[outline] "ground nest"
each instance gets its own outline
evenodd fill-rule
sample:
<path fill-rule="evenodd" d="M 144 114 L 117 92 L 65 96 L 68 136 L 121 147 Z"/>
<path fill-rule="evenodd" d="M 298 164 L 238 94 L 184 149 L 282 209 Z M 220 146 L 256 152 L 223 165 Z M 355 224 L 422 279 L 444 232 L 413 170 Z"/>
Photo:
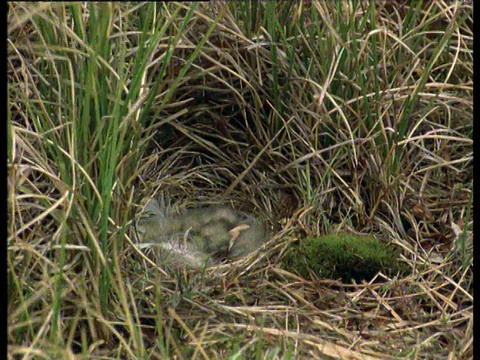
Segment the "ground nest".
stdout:
<path fill-rule="evenodd" d="M 10 3 L 8 21 L 8 259 L 8 349 L 10 358 L 235 359 L 320 359 L 469 358 L 473 356 L 473 79 L 473 19 L 471 2 L 334 2 L 217 1 L 206 3 Z M 146 199 L 162 198 L 176 211 L 223 204 L 265 221 L 270 231 L 268 240 L 250 254 L 193 270 L 164 264 L 137 241 L 134 225 Z"/>

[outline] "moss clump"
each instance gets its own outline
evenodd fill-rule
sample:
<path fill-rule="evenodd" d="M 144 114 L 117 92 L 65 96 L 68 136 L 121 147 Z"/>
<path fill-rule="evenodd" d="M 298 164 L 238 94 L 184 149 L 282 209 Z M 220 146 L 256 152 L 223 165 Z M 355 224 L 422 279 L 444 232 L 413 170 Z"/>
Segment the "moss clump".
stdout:
<path fill-rule="evenodd" d="M 353 279 L 357 282 L 364 280 L 370 281 L 379 271 L 386 273 L 396 273 L 400 268 L 398 261 L 398 253 L 389 246 L 370 236 L 361 236 L 350 234 L 333 234 L 314 238 L 306 238 L 300 241 L 299 245 L 292 247 L 283 259 L 284 266 L 290 271 L 294 271 L 306 278 L 313 276 L 320 278 L 341 279 L 345 282 L 349 282 Z"/>

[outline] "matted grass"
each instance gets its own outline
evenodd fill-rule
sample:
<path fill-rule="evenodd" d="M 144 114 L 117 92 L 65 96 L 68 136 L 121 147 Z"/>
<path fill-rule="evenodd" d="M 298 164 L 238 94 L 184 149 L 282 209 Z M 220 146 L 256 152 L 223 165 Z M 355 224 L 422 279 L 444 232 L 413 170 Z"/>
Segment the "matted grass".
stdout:
<path fill-rule="evenodd" d="M 169 359 L 310 359 L 471 358 L 473 354 L 473 99 L 473 5 L 466 1 L 407 2 L 371 1 L 221 2 L 206 3 L 10 3 L 8 18 L 8 184 L 8 358 Z M 194 274 L 161 267 L 134 245 L 131 222 L 143 197 L 164 194 L 172 204 L 195 205 L 226 202 L 269 218 L 275 234 L 259 253 Z M 380 272 L 370 283 L 350 283 L 332 279 L 305 279 L 281 263 L 288 247 L 307 238 L 340 232 L 372 235 L 396 248 L 409 274 L 391 277 Z"/>

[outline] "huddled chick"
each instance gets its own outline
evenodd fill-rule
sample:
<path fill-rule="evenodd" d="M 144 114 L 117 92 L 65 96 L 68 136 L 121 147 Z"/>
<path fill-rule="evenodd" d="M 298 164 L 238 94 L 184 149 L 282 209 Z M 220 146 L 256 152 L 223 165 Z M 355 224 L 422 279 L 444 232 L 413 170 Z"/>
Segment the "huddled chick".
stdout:
<path fill-rule="evenodd" d="M 161 207 L 156 199 L 150 199 L 136 222 L 136 228 L 139 242 L 147 244 L 153 244 L 159 249 L 160 261 L 169 263 L 176 267 L 186 267 L 196 269 L 213 265 L 223 259 L 238 259 L 258 249 L 269 237 L 269 232 L 265 223 L 249 215 L 236 211 L 230 207 L 219 205 L 193 209 L 187 209 L 179 213 L 170 213 L 166 207 Z"/>

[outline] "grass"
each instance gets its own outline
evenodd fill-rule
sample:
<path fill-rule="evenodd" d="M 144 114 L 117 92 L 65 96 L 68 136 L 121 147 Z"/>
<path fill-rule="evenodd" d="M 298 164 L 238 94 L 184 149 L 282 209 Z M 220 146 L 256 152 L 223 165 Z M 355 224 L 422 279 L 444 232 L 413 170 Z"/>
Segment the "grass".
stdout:
<path fill-rule="evenodd" d="M 8 42 L 8 339 L 10 358 L 226 359 L 371 358 L 469 358 L 473 356 L 473 119 L 473 5 L 466 1 L 405 3 L 364 1 L 230 2 L 217 1 L 209 3 L 9 3 Z M 142 197 L 165 193 L 172 203 L 201 204 L 225 201 L 268 218 L 276 234 L 259 254 L 197 274 L 163 269 L 133 244 L 131 223 Z M 302 278 L 282 261 L 295 241 L 336 233 L 371 234 L 395 248 L 408 273 L 400 275 L 378 273 L 372 281 L 353 284 L 332 279 Z"/>

